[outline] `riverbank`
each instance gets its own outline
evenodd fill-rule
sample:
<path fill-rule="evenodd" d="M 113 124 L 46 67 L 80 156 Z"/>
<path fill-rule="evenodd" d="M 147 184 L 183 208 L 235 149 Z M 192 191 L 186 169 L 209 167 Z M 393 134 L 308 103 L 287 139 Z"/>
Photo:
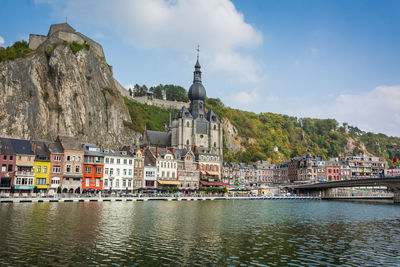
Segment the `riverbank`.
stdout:
<path fill-rule="evenodd" d="M 26 203 L 49 202 L 101 202 L 132 201 L 194 201 L 217 200 L 320 200 L 320 197 L 310 196 L 275 196 L 265 197 L 243 196 L 188 196 L 184 197 L 176 196 L 178 197 L 170 196 L 153 196 L 149 197 L 71 197 L 59 198 L 55 197 L 23 198 L 1 198 L 0 203 Z"/>

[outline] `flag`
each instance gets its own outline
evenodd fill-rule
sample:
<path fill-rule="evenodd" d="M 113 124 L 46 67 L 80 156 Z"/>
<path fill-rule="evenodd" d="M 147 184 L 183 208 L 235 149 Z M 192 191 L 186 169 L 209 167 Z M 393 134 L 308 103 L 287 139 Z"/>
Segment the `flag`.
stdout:
<path fill-rule="evenodd" d="M 397 156 L 395 156 L 393 160 L 393 164 L 394 164 L 398 161 Z"/>

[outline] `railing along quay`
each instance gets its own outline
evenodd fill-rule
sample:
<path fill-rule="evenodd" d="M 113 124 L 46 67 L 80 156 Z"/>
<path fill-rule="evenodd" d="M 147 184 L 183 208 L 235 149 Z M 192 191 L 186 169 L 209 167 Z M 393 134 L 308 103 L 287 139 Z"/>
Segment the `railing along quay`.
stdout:
<path fill-rule="evenodd" d="M 25 203 L 48 202 L 111 202 L 142 201 L 190 201 L 213 200 L 320 200 L 320 198 L 315 196 L 259 196 L 261 197 L 253 196 L 187 196 L 163 196 L 121 197 L 87 197 L 83 196 L 81 197 L 28 197 L 6 198 L 0 198 L 0 203 Z"/>

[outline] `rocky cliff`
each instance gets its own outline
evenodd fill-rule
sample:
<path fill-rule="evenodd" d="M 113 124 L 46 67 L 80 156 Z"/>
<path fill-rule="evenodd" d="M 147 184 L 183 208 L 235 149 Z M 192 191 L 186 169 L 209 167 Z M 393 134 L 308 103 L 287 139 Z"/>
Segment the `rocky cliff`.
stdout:
<path fill-rule="evenodd" d="M 121 145 L 131 144 L 138 138 L 138 134 L 124 126 L 124 121 L 132 121 L 122 98 L 123 89 L 113 77 L 111 67 L 106 63 L 105 59 L 94 52 L 90 46 L 73 53 L 69 43 L 55 43 L 44 51 L 35 51 L 27 57 L 8 61 L 0 62 L 0 135 L 7 137 L 54 140 L 58 134 L 65 135 L 78 136 L 82 141 L 96 143 L 109 147 L 117 147 Z"/>

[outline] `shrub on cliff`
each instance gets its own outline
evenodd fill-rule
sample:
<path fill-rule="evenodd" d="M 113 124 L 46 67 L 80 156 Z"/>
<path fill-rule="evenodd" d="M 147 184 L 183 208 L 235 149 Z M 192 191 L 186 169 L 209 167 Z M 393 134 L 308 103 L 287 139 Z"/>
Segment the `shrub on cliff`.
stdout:
<path fill-rule="evenodd" d="M 18 58 L 23 57 L 32 52 L 31 48 L 30 50 L 27 42 L 23 40 L 24 41 L 19 41 L 15 42 L 12 46 L 10 46 L 3 50 L 0 50 L 0 62 L 3 61 L 12 60 Z"/>

